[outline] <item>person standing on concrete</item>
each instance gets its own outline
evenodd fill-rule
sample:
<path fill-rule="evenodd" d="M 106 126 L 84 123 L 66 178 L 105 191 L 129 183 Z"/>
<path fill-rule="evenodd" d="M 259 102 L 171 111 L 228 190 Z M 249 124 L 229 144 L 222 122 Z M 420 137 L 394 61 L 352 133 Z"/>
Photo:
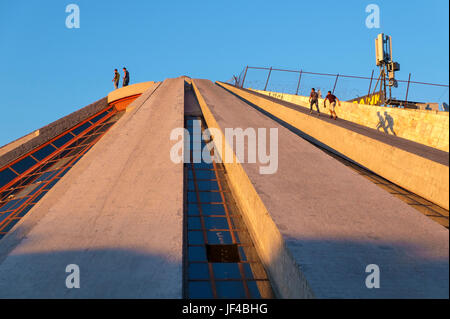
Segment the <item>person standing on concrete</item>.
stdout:
<path fill-rule="evenodd" d="M 312 113 L 313 106 L 315 103 L 317 111 L 318 112 L 318 116 L 320 116 L 320 114 L 318 102 L 318 93 L 314 90 L 316 89 L 312 88 L 311 91 L 309 99 L 310 105 L 310 113 Z"/>
<path fill-rule="evenodd" d="M 120 75 L 117 69 L 114 70 L 115 74 L 114 72 L 114 77 L 112 81 L 114 82 L 115 89 L 117 89 L 119 84 L 120 76 Z"/>
<path fill-rule="evenodd" d="M 124 67 L 123 69 L 124 73 L 123 82 L 123 87 L 128 86 L 130 77 L 129 78 L 129 73 L 127 69 Z"/>
<path fill-rule="evenodd" d="M 335 110 L 336 102 L 336 100 L 339 104 L 340 107 L 341 105 L 341 104 L 338 98 L 329 91 L 324 101 L 324 107 L 326 107 L 326 101 L 329 100 L 330 102 L 330 118 L 333 118 L 333 116 L 336 121 L 337 117 Z"/>

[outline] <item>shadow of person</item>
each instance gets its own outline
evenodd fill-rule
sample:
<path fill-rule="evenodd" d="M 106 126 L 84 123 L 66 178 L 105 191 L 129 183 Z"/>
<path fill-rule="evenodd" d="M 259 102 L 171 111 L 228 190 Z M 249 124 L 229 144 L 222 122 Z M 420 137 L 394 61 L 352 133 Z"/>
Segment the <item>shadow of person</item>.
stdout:
<path fill-rule="evenodd" d="M 379 119 L 379 121 L 376 127 L 377 130 L 379 131 L 380 128 L 383 128 L 384 132 L 387 133 L 388 133 L 386 125 L 386 121 L 380 113 L 381 112 L 377 112 L 377 115 Z M 386 115 L 386 112 L 385 113 Z"/>
<path fill-rule="evenodd" d="M 387 134 L 388 129 L 390 130 L 393 135 L 397 135 L 396 134 L 394 130 L 394 119 L 386 112 L 384 112 L 385 116 L 385 123 L 387 123 L 386 129 L 385 130 Z"/>

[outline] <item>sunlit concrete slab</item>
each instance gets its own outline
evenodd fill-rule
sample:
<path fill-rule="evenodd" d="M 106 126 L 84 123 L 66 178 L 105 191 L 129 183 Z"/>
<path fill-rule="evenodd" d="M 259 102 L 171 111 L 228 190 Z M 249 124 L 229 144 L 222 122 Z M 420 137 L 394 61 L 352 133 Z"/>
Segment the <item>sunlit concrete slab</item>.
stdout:
<path fill-rule="evenodd" d="M 307 111 L 291 103 L 284 101 L 255 92 L 244 89 L 240 89 L 224 83 L 217 83 L 228 90 L 278 119 L 299 130 L 310 140 L 349 158 L 360 165 L 390 181 L 448 210 L 449 206 L 449 153 L 399 137 L 379 132 L 375 129 L 368 128 L 361 125 L 340 119 L 336 121 L 323 117 L 311 116 Z"/>
<path fill-rule="evenodd" d="M 183 188 L 183 164 L 174 164 L 170 159 L 170 133 L 173 128 L 183 127 L 184 80 L 179 78 L 166 80 L 151 87 L 135 100 L 121 119 L 46 195 L 0 242 L 0 297 L 6 298 L 182 298 Z M 80 270 L 80 288 L 67 289 L 66 284 L 66 267 L 70 264 L 78 265 Z"/>
<path fill-rule="evenodd" d="M 242 210 L 260 256 L 268 271 L 278 296 L 288 298 L 449 298 L 449 237 L 448 230 L 420 213 L 287 129 L 218 86 L 207 80 L 194 80 L 196 92 L 208 126 L 223 131 L 227 128 L 278 128 L 278 169 L 275 174 L 261 175 L 259 168 L 268 164 L 258 163 L 225 164 L 235 197 Z M 380 271 L 380 288 L 369 289 L 366 285 L 366 266 L 376 264 Z"/>

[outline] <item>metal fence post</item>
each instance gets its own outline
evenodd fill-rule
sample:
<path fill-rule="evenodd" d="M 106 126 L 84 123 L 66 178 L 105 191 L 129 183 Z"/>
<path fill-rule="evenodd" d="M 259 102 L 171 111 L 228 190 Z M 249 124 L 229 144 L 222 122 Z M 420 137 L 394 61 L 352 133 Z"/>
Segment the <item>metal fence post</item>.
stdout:
<path fill-rule="evenodd" d="M 267 79 L 265 86 L 264 91 L 266 91 L 270 76 L 271 75 L 272 67 L 270 67 L 270 68 Z"/>
<path fill-rule="evenodd" d="M 334 94 L 338 79 L 339 75 L 338 73 L 336 76 L 336 78 L 333 89 L 332 94 Z"/>
<path fill-rule="evenodd" d="M 244 84 L 248 68 L 248 66 L 247 64 L 244 75 L 242 82 L 241 88 L 245 87 L 244 86 Z"/>
<path fill-rule="evenodd" d="M 410 83 L 411 75 L 411 73 L 409 73 L 409 75 L 407 87 L 405 101 L 404 107 L 406 108 L 408 96 Z"/>
<path fill-rule="evenodd" d="M 369 88 L 367 98 L 367 102 L 370 106 L 370 97 L 371 99 L 370 95 L 371 85 L 373 81 L 373 77 L 374 71 L 373 69 L 372 72 L 370 80 Z"/>
<path fill-rule="evenodd" d="M 300 85 L 301 78 L 302 74 L 302 70 L 300 70 L 298 82 L 296 93 L 297 96 L 298 94 L 298 93 Z"/>

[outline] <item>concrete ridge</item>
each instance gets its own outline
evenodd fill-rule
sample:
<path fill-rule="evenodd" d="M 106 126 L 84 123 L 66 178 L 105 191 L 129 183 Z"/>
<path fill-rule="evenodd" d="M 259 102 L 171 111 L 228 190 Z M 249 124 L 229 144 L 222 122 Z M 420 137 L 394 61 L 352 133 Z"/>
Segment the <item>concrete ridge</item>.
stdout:
<path fill-rule="evenodd" d="M 39 129 L 39 134 L 31 139 L 19 145 L 0 156 L 0 168 L 15 160 L 29 152 L 67 130 L 89 117 L 100 111 L 108 106 L 107 98 L 105 97 L 80 109 L 49 124 Z"/>

